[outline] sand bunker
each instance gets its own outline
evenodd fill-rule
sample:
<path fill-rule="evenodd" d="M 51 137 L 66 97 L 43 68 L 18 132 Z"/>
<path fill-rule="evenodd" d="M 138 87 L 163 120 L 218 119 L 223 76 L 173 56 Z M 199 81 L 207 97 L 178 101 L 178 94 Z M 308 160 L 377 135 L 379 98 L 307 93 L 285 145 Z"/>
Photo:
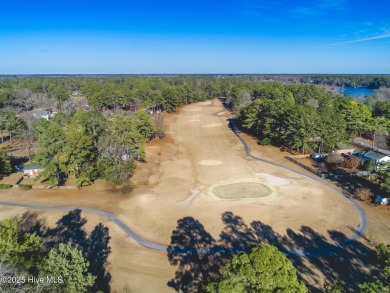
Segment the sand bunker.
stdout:
<path fill-rule="evenodd" d="M 258 198 L 267 196 L 272 194 L 272 190 L 264 184 L 253 182 L 244 182 L 240 183 L 235 183 L 218 186 L 212 189 L 212 193 L 216 196 L 223 199 L 243 199 Z"/>
<path fill-rule="evenodd" d="M 256 176 L 259 177 L 264 178 L 275 184 L 275 185 L 282 186 L 291 184 L 291 182 L 290 180 L 279 177 L 272 175 L 264 173 L 257 173 Z"/>
<path fill-rule="evenodd" d="M 192 122 L 198 122 L 201 120 L 199 119 L 190 119 L 187 121 Z"/>
<path fill-rule="evenodd" d="M 209 123 L 211 124 L 204 125 L 203 128 L 210 128 L 223 126 L 223 124 L 221 123 Z"/>
<path fill-rule="evenodd" d="M 221 161 L 215 160 L 202 160 L 198 162 L 198 164 L 208 166 L 214 166 L 221 165 L 222 163 Z"/>

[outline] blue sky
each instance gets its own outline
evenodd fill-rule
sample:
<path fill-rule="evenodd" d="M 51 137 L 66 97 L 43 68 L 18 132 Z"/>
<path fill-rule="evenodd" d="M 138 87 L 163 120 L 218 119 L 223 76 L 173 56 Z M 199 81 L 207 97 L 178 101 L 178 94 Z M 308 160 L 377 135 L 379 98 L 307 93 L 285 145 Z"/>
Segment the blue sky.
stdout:
<path fill-rule="evenodd" d="M 64 73 L 68 74 L 123 73 L 285 73 L 390 73 L 390 1 L 332 0 L 308 0 L 302 1 L 272 0 L 178 1 L 130 0 L 92 1 L 74 0 L 62 1 L 21 1 L 2 2 L 0 9 L 0 74 L 43 74 Z"/>

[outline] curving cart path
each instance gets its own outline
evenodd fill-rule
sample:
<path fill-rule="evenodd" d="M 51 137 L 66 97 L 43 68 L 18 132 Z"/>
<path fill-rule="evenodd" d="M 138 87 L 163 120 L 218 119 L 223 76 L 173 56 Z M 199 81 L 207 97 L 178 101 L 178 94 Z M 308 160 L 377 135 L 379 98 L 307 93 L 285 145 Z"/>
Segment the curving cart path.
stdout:
<path fill-rule="evenodd" d="M 315 248 L 308 248 L 300 250 L 283 250 L 285 254 L 294 256 L 311 257 L 327 255 L 332 252 L 336 248 L 342 249 L 352 242 L 356 241 L 365 233 L 368 223 L 367 216 L 364 210 L 358 203 L 334 186 L 328 183 L 322 181 L 313 176 L 309 176 L 303 173 L 270 161 L 253 156 L 250 151 L 249 147 L 242 137 L 238 133 L 236 129 L 233 130 L 235 134 L 244 146 L 246 155 L 252 159 L 276 166 L 290 171 L 315 181 L 331 189 L 344 197 L 353 204 L 359 215 L 359 224 L 353 235 L 345 240 L 334 245 L 327 245 Z M 11 202 L 6 202 L 0 201 L 0 205 L 6 206 L 30 208 L 30 209 L 51 210 L 57 210 L 68 211 L 78 209 L 87 212 L 91 212 L 105 217 L 114 222 L 118 226 L 130 237 L 136 241 L 141 245 L 148 248 L 160 251 L 168 251 L 168 246 L 152 242 L 145 239 L 130 228 L 122 221 L 111 213 L 102 210 L 91 208 L 87 208 L 72 206 L 62 206 L 40 205 L 27 204 Z M 223 248 L 219 248 L 204 250 L 195 249 L 191 250 L 181 250 L 173 248 L 173 252 L 184 254 L 194 253 L 205 254 L 216 254 L 237 253 L 238 251 L 228 250 Z"/>

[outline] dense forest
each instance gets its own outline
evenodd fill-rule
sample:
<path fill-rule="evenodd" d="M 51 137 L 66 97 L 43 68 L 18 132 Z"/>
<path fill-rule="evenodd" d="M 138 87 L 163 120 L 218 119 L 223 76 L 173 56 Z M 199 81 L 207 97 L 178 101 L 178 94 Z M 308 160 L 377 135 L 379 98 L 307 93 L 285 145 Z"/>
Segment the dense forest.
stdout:
<path fill-rule="evenodd" d="M 347 143 L 354 135 L 364 133 L 370 134 L 387 133 L 389 129 L 389 119 L 388 112 L 390 101 L 372 101 L 368 98 L 364 104 L 353 99 L 340 95 L 335 96 L 323 88 L 314 86 L 292 85 L 285 85 L 278 83 L 249 83 L 246 88 L 241 88 L 241 96 L 228 101 L 229 105 L 236 110 L 239 125 L 245 130 L 250 132 L 258 138 L 264 145 L 271 144 L 288 147 L 304 153 L 309 151 L 330 152 Z"/>
<path fill-rule="evenodd" d="M 218 97 L 224 98 L 226 106 L 236 113 L 239 127 L 257 137 L 262 144 L 271 144 L 287 147 L 304 153 L 312 151 L 329 152 L 346 143 L 358 132 L 378 139 L 389 131 L 390 101 L 382 97 L 367 97 L 364 103 L 328 91 L 323 85 L 364 85 L 372 87 L 381 87 L 389 85 L 389 76 L 329 76 L 261 75 L 257 76 L 160 76 L 138 77 L 113 76 L 77 77 L 40 77 L 6 78 L 0 79 L 0 128 L 2 132 L 2 141 L 16 137 L 24 142 L 30 159 L 45 168 L 39 177 L 49 186 L 61 185 L 71 176 L 75 177 L 76 186 L 90 185 L 96 178 L 104 178 L 116 184 L 126 181 L 130 176 L 136 160 L 145 161 L 144 145 L 148 140 L 163 136 L 163 112 L 175 111 L 177 106 Z M 11 170 L 4 151 L 0 156 L 1 174 L 7 174 Z M 40 118 L 43 112 L 47 114 L 47 118 Z M 262 83 L 258 79 L 269 80 Z M 295 83 L 311 83 L 305 85 Z"/>

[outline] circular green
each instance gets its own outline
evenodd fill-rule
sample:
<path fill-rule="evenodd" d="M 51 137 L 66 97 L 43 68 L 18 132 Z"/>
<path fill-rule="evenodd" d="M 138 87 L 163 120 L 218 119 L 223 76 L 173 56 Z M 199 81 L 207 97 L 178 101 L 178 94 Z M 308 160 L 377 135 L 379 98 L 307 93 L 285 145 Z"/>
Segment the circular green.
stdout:
<path fill-rule="evenodd" d="M 220 198 L 225 199 L 241 199 L 258 198 L 265 197 L 271 194 L 272 190 L 267 186 L 263 184 L 254 182 L 244 182 L 240 183 L 235 183 L 223 185 L 216 187 L 212 190 L 213 194 Z"/>

